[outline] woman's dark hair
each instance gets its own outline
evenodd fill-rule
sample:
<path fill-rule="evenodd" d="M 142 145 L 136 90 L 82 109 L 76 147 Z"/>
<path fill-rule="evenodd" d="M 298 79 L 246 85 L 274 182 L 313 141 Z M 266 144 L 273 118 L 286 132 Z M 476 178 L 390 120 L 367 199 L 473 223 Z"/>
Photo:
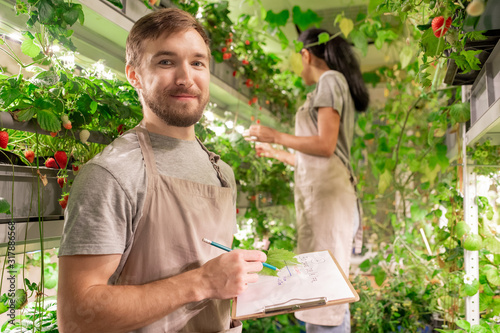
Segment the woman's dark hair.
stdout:
<path fill-rule="evenodd" d="M 348 83 L 350 92 L 354 102 L 356 110 L 363 111 L 367 109 L 369 102 L 369 96 L 368 91 L 362 76 L 359 64 L 350 44 L 346 40 L 339 36 L 332 39 L 325 43 L 318 44 L 318 36 L 322 33 L 330 33 L 324 29 L 312 28 L 301 33 L 298 40 L 302 42 L 305 48 L 315 56 L 325 61 L 329 68 L 340 72 L 344 75 Z"/>

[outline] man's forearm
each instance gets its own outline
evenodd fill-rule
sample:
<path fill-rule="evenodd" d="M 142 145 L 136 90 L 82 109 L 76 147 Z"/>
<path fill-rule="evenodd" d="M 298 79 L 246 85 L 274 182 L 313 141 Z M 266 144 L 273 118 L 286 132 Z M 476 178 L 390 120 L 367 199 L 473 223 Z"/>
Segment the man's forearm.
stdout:
<path fill-rule="evenodd" d="M 112 333 L 117 332 L 128 332 L 155 322 L 185 304 L 202 300 L 204 297 L 201 291 L 202 280 L 198 270 L 194 270 L 174 277 L 141 285 L 96 285 L 89 288 L 83 294 L 66 301 L 59 302 L 59 326 L 62 333 L 92 332 L 96 333 L 101 332 Z"/>

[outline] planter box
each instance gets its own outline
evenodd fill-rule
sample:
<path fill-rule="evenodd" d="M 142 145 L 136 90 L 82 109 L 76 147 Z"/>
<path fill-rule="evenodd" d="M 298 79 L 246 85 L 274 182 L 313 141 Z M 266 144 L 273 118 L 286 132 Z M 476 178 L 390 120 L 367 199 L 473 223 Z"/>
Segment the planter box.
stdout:
<path fill-rule="evenodd" d="M 8 234 L 9 222 L 14 221 L 15 225 L 16 253 L 24 253 L 24 244 L 32 244 L 26 249 L 31 251 L 39 249 L 40 230 L 39 215 L 43 223 L 44 239 L 47 245 L 53 247 L 58 245 L 64 224 L 63 211 L 58 201 L 63 191 L 56 182 L 58 170 L 43 167 L 39 168 L 41 174 L 46 176 L 48 182 L 45 187 L 39 179 L 36 168 L 25 166 L 14 166 L 6 164 L 0 164 L 0 196 L 4 198 L 10 203 L 13 216 L 9 214 L 0 214 L 0 249 L 6 247 L 9 240 Z M 40 193 L 37 192 L 40 185 Z"/>

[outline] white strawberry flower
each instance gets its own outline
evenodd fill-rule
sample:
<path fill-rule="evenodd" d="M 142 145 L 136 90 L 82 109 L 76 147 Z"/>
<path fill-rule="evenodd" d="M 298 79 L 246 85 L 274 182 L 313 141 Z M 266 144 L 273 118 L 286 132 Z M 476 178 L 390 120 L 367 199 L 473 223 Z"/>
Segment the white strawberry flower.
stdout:
<path fill-rule="evenodd" d="M 464 277 L 464 283 L 469 285 L 473 285 L 472 284 L 475 278 L 474 277 L 472 274 L 465 274 Z"/>

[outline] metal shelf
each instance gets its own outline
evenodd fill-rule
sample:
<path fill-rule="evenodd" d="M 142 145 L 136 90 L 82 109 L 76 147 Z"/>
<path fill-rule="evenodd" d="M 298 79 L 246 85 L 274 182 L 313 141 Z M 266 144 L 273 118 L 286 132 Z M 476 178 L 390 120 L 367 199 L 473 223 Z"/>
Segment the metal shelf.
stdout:
<path fill-rule="evenodd" d="M 471 88 L 471 126 L 467 131 L 465 137 L 465 142 L 467 146 L 471 146 L 480 140 L 490 139 L 494 145 L 500 145 L 500 42 L 499 40 Z"/>

